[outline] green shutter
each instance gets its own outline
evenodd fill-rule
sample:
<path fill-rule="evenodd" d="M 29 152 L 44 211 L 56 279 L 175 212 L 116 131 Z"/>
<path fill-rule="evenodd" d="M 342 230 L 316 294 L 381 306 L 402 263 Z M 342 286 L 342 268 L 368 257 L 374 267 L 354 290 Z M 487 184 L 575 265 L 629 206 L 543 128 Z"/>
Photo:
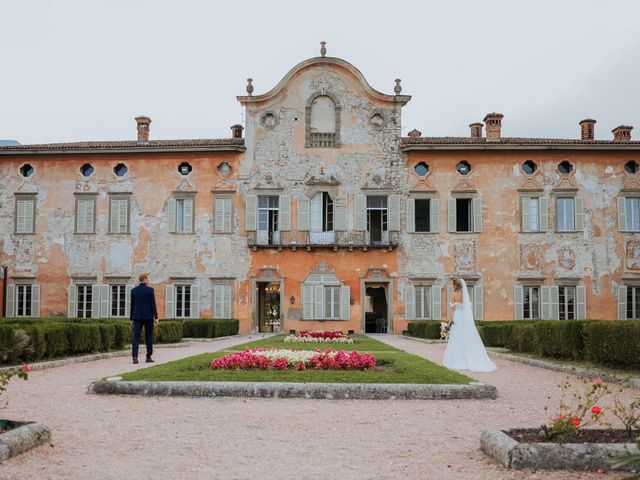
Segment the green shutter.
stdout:
<path fill-rule="evenodd" d="M 523 287 L 517 284 L 514 288 L 514 316 L 516 320 L 520 320 L 524 318 L 523 310 L 523 306 L 524 296 Z"/>
<path fill-rule="evenodd" d="M 6 310 L 6 314 L 7 318 L 11 318 L 15 317 L 15 298 L 16 294 L 15 289 L 15 285 L 7 285 L 7 295 L 6 299 L 7 301 Z"/>
<path fill-rule="evenodd" d="M 415 287 L 411 285 L 407 285 L 405 288 L 405 316 L 406 320 L 415 320 Z"/>
<path fill-rule="evenodd" d="M 396 232 L 400 230 L 400 200 L 402 198 L 398 195 L 389 195 L 388 200 L 388 231 L 392 231 Z"/>
<path fill-rule="evenodd" d="M 125 288 L 125 316 L 126 318 L 130 318 L 131 298 L 131 291 L 133 287 L 132 285 L 126 285 Z"/>
<path fill-rule="evenodd" d="M 434 233 L 439 233 L 440 229 L 440 200 L 434 198 L 430 200 L 430 231 Z"/>
<path fill-rule="evenodd" d="M 68 318 L 77 318 L 77 286 L 73 284 L 68 287 Z"/>
<path fill-rule="evenodd" d="M 347 201 L 345 196 L 335 199 L 334 206 L 334 231 L 347 231 L 347 209 L 346 207 Z"/>
<path fill-rule="evenodd" d="M 101 285 L 97 284 L 91 285 L 92 299 L 92 309 L 91 313 L 92 313 L 91 317 L 95 319 L 100 318 L 100 313 L 101 303 L 100 301 Z"/>
<path fill-rule="evenodd" d="M 280 195 L 279 200 L 279 218 L 278 231 L 287 231 L 291 230 L 291 195 Z"/>
<path fill-rule="evenodd" d="M 448 198 L 448 232 L 457 232 L 456 223 L 456 198 Z"/>
<path fill-rule="evenodd" d="M 367 227 L 366 195 L 355 195 L 355 215 L 354 230 L 359 231 L 366 231 Z"/>
<path fill-rule="evenodd" d="M 310 231 L 309 207 L 309 198 L 303 194 L 299 196 L 297 204 L 297 227 L 298 231 Z M 335 226 L 336 231 L 338 226 Z M 336 222 L 337 224 L 337 217 Z"/>
<path fill-rule="evenodd" d="M 245 231 L 255 231 L 257 228 L 257 195 L 246 195 L 245 216 Z"/>
<path fill-rule="evenodd" d="M 584 286 L 580 285 L 576 287 L 577 307 L 577 311 L 576 320 L 586 320 L 586 290 Z"/>
<path fill-rule="evenodd" d="M 40 317 L 40 306 L 41 302 L 40 295 L 40 286 L 35 284 L 32 287 L 32 292 L 31 315 L 33 317 Z"/>
<path fill-rule="evenodd" d="M 102 318 L 110 318 L 110 302 L 111 298 L 110 291 L 111 286 L 107 284 L 108 285 L 100 285 L 100 291 L 101 289 L 100 296 L 101 307 L 100 316 Z"/>
<path fill-rule="evenodd" d="M 431 318 L 434 320 L 441 320 L 442 316 L 442 299 L 441 286 L 434 285 L 430 288 L 431 292 Z"/>
<path fill-rule="evenodd" d="M 350 286 L 340 286 L 340 318 L 343 320 L 350 320 L 350 312 L 351 308 L 350 301 Z"/>
<path fill-rule="evenodd" d="M 476 320 L 483 320 L 483 286 L 477 283 L 473 287 L 473 296 L 474 318 Z"/>
<path fill-rule="evenodd" d="M 617 291 L 618 299 L 617 297 L 618 305 L 618 320 L 627 320 L 627 286 L 620 285 L 617 287 Z"/>
<path fill-rule="evenodd" d="M 626 218 L 626 197 L 618 197 L 617 200 L 618 216 L 619 230 L 623 232 L 627 231 Z"/>
<path fill-rule="evenodd" d="M 302 285 L 302 308 L 303 312 L 302 318 L 305 320 L 312 320 L 314 317 L 314 311 L 313 286 L 309 285 Z"/>
<path fill-rule="evenodd" d="M 559 286 L 551 286 L 550 289 L 550 319 L 555 320 L 559 319 Z"/>
<path fill-rule="evenodd" d="M 540 231 L 545 233 L 549 228 L 549 210 L 548 199 L 540 197 L 539 201 L 539 205 Z"/>
<path fill-rule="evenodd" d="M 190 300 L 190 318 L 200 318 L 200 293 L 198 285 L 193 284 L 191 285 Z"/>
<path fill-rule="evenodd" d="M 473 232 L 483 232 L 483 214 L 482 201 L 478 198 L 472 198 L 473 222 Z"/>
<path fill-rule="evenodd" d="M 165 318 L 170 319 L 175 317 L 175 302 L 174 298 L 175 292 L 175 286 L 171 284 L 172 285 L 166 285 L 165 290 Z"/>
<path fill-rule="evenodd" d="M 575 231 L 584 231 L 584 212 L 583 199 L 579 197 L 574 198 L 575 218 Z"/>
<path fill-rule="evenodd" d="M 409 197 L 406 201 L 406 232 L 415 232 L 415 199 Z"/>
<path fill-rule="evenodd" d="M 521 227 L 523 232 L 531 232 L 531 199 L 527 197 L 523 197 L 521 200 Z"/>
<path fill-rule="evenodd" d="M 548 320 L 546 319 L 551 319 L 551 290 L 549 286 L 541 286 L 540 290 L 541 304 L 541 311 L 540 313 L 541 319 Z"/>

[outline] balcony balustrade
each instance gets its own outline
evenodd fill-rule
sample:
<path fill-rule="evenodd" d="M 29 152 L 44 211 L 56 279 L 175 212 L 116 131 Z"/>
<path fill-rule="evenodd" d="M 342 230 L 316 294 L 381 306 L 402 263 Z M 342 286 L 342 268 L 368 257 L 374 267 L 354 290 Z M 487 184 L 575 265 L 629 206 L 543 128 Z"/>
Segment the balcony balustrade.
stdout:
<path fill-rule="evenodd" d="M 293 249 L 304 248 L 310 250 L 314 248 L 331 248 L 335 250 L 340 248 L 355 249 L 383 248 L 391 250 L 399 245 L 399 232 L 384 232 L 380 235 L 373 235 L 369 232 L 337 232 L 331 231 L 327 232 L 301 231 L 251 231 L 247 233 L 247 245 L 255 250 L 261 248 L 289 248 Z"/>

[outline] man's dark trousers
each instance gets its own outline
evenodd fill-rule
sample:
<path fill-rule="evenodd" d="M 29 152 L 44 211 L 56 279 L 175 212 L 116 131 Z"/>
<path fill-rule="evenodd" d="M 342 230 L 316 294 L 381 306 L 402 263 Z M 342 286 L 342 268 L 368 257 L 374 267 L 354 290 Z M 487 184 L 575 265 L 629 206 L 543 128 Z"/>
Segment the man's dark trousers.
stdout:
<path fill-rule="evenodd" d="M 132 357 L 137 358 L 142 329 L 144 326 L 145 332 L 146 354 L 146 358 L 151 358 L 153 351 L 153 335 L 154 319 L 137 320 L 137 319 L 133 321 Z"/>

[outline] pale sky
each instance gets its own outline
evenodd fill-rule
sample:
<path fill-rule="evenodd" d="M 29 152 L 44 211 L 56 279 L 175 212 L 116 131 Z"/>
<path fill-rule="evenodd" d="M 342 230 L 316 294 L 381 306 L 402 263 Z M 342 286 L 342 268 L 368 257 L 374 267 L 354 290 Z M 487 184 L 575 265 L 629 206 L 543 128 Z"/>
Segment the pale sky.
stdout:
<path fill-rule="evenodd" d="M 327 41 L 328 56 L 342 57 L 360 69 L 373 88 L 392 95 L 395 78 L 402 78 L 403 93 L 414 96 L 403 112 L 403 136 L 416 127 L 426 136 L 469 135 L 468 123 L 482 120 L 487 112 L 503 112 L 503 136 L 579 137 L 578 121 L 587 117 L 596 118 L 596 139 L 612 139 L 611 129 L 620 124 L 634 125 L 633 139 L 640 139 L 640 0 L 436 1 L 311 1 L 79 0 L 0 0 L 0 139 L 13 139 L 23 143 L 135 139 L 135 116 L 143 114 L 152 117 L 151 139 L 229 138 L 231 124 L 243 122 L 242 110 L 235 95 L 245 95 L 246 77 L 254 78 L 255 95 L 269 91 L 296 63 L 319 54 L 319 41 Z"/>

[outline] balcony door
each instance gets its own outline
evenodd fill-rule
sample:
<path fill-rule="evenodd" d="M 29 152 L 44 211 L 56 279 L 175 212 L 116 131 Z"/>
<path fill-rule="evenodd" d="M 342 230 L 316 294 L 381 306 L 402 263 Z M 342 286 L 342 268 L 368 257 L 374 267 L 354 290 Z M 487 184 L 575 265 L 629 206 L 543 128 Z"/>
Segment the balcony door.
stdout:
<path fill-rule="evenodd" d="M 310 218 L 311 222 L 310 243 L 320 245 L 332 244 L 335 242 L 334 221 L 334 201 L 327 192 L 319 192 L 310 200 Z"/>

